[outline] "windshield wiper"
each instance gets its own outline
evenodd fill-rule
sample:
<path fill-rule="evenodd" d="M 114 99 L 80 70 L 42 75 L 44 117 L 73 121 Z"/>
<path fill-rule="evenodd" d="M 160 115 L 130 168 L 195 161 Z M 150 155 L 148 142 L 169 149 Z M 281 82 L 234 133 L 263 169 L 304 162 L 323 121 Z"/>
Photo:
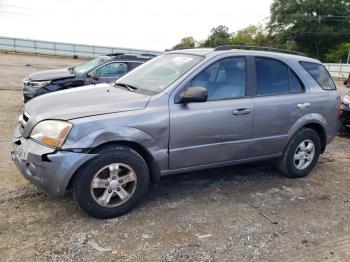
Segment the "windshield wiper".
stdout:
<path fill-rule="evenodd" d="M 75 72 L 74 67 L 71 67 L 67 69 L 73 73 Z"/>
<path fill-rule="evenodd" d="M 116 82 L 112 85 L 114 86 L 118 86 L 123 87 L 132 92 L 138 89 L 138 88 L 128 84 L 122 83 L 116 83 Z"/>

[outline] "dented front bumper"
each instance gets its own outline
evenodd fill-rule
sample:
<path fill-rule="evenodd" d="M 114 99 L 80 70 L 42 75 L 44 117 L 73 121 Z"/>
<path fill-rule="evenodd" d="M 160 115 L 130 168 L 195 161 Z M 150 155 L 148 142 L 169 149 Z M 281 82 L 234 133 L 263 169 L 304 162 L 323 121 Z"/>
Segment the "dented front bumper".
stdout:
<path fill-rule="evenodd" d="M 11 156 L 17 167 L 25 178 L 38 187 L 42 189 L 51 195 L 57 197 L 63 197 L 66 191 L 68 185 L 71 178 L 80 166 L 95 156 L 94 154 L 79 153 L 56 150 L 36 142 L 34 140 L 16 136 L 13 137 L 13 149 L 11 152 Z"/>

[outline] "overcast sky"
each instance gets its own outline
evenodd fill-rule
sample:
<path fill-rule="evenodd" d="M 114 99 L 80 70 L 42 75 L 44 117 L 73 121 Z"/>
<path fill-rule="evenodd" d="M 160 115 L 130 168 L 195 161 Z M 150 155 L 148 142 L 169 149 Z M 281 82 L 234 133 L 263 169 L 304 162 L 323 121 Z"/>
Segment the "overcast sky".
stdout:
<path fill-rule="evenodd" d="M 264 23 L 269 16 L 269 8 L 272 0 L 217 0 L 213 1 L 165 0 L 122 0 L 0 0 L 0 35 L 15 37 L 64 42 L 121 47 L 161 50 L 175 46 L 184 36 L 192 36 L 197 40 L 203 40 L 208 36 L 210 29 L 221 24 L 228 26 L 231 32 L 241 29 L 251 24 Z"/>

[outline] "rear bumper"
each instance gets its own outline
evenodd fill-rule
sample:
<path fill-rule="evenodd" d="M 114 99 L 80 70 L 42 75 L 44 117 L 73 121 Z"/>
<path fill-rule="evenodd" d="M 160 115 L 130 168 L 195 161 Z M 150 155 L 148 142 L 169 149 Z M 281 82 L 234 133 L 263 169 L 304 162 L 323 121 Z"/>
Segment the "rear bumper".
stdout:
<path fill-rule="evenodd" d="M 16 166 L 25 178 L 36 186 L 55 197 L 63 197 L 66 191 L 69 182 L 71 178 L 81 165 L 95 156 L 91 154 L 69 152 L 63 151 L 56 151 L 53 149 L 40 144 L 30 139 L 18 138 L 14 138 L 14 148 L 11 152 L 11 156 Z"/>

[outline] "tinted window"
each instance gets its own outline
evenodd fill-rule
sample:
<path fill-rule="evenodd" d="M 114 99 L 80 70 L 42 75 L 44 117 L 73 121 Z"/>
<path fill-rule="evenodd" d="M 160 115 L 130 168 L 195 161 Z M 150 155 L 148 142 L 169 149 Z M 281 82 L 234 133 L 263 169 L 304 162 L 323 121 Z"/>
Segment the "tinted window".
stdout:
<path fill-rule="evenodd" d="M 135 68 L 142 64 L 141 62 L 129 62 L 128 65 L 130 70 Z"/>
<path fill-rule="evenodd" d="M 289 70 L 290 76 L 290 92 L 293 93 L 298 93 L 303 92 L 304 89 L 302 84 L 295 74 L 292 70 Z"/>
<path fill-rule="evenodd" d="M 301 62 L 301 64 L 312 76 L 319 84 L 323 89 L 330 90 L 335 90 L 336 88 L 332 79 L 330 75 L 323 65 L 314 63 L 306 62 Z"/>
<path fill-rule="evenodd" d="M 126 73 L 127 69 L 127 68 L 126 64 L 122 63 L 112 63 L 105 65 L 96 70 L 96 75 L 100 77 L 117 77 L 122 75 Z"/>
<path fill-rule="evenodd" d="M 283 63 L 276 60 L 264 58 L 255 58 L 257 79 L 257 95 L 268 95 L 289 93 L 289 88 L 290 83 L 289 78 L 289 68 Z"/>
<path fill-rule="evenodd" d="M 193 79 L 192 78 L 191 86 L 197 86 L 206 88 L 208 91 L 208 100 L 214 100 L 241 97 L 245 96 L 246 82 L 246 63 L 245 58 L 241 57 L 236 57 L 234 58 L 226 58 L 214 63 L 205 69 L 200 73 Z"/>

